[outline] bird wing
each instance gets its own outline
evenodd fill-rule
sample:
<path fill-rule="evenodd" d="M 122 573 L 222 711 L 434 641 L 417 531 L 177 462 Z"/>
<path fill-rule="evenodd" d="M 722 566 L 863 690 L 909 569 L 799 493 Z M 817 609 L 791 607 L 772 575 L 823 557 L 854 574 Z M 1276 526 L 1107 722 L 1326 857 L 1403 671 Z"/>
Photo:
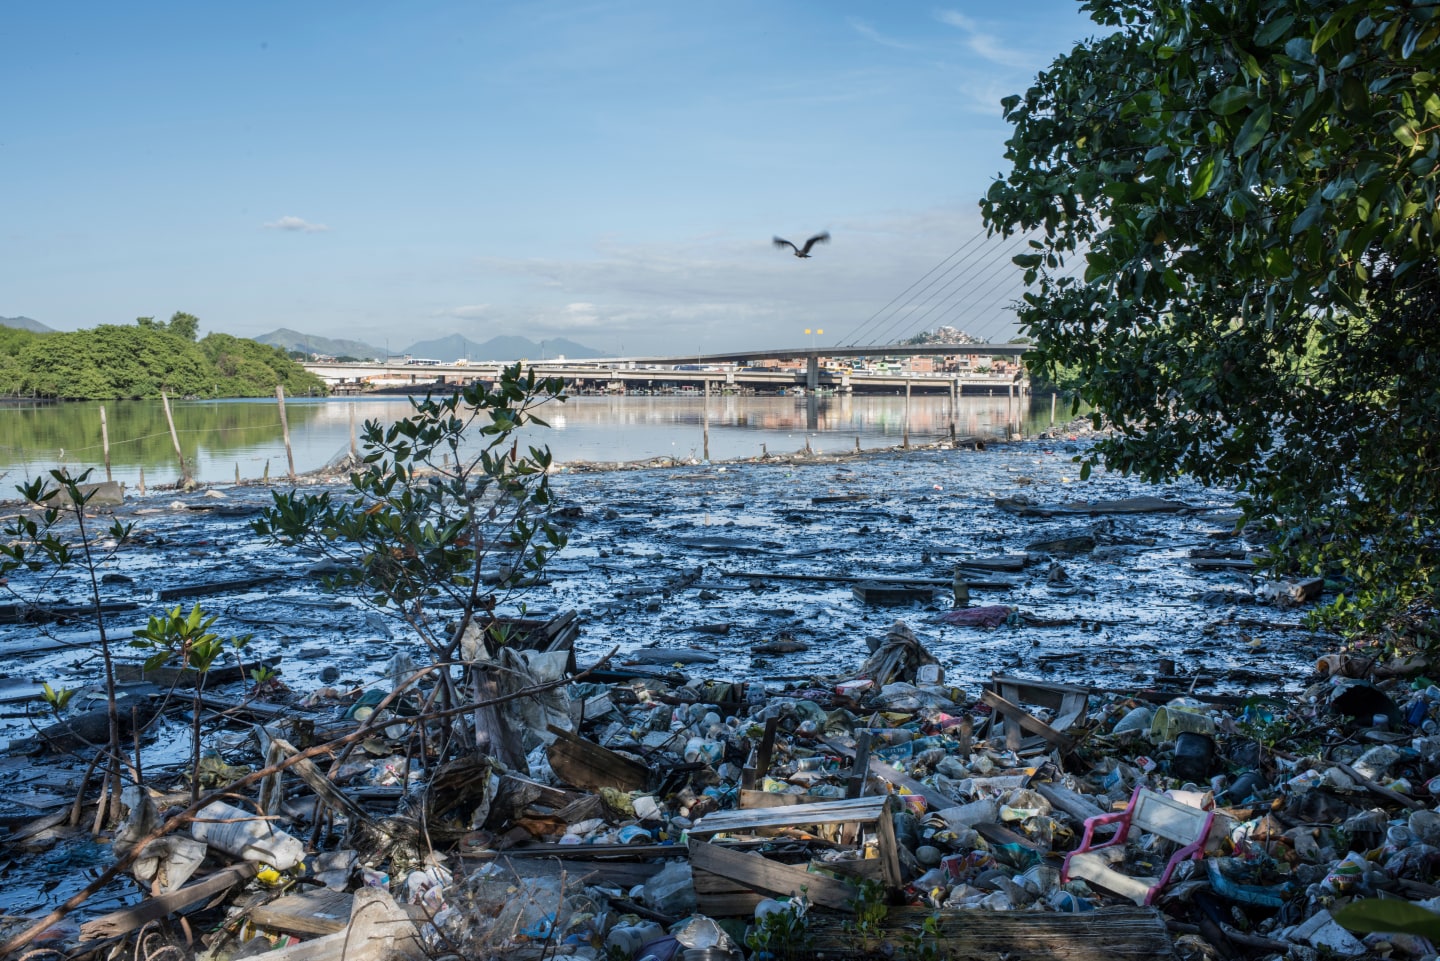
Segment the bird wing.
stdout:
<path fill-rule="evenodd" d="M 809 238 L 802 249 L 802 253 L 808 253 L 813 246 L 817 243 L 824 243 L 830 241 L 830 236 L 828 232 L 823 232 Z"/>
<path fill-rule="evenodd" d="M 777 247 L 782 248 L 787 247 L 798 252 L 798 248 L 792 242 L 782 239 L 777 236 L 773 238 L 773 244 Z"/>

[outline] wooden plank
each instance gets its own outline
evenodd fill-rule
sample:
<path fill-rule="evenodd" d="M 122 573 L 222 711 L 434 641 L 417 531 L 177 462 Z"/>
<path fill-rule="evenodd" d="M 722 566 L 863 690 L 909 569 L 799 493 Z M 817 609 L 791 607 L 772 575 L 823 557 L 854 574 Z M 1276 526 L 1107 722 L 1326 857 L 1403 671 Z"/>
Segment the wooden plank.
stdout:
<path fill-rule="evenodd" d="M 1067 752 L 1073 749 L 1073 740 L 1033 716 L 1015 704 L 992 691 L 984 690 L 981 699 L 994 710 L 1019 727 L 1039 735 L 1063 751 Z"/>
<path fill-rule="evenodd" d="M 857 798 L 862 796 L 869 774 L 870 750 L 871 734 L 867 729 L 857 737 L 852 762 L 852 768 L 846 784 L 846 798 Z"/>
<path fill-rule="evenodd" d="M 807 870 L 803 867 L 777 863 L 760 855 L 728 850 L 723 845 L 692 839 L 689 844 L 691 865 L 695 870 L 708 872 L 770 895 L 797 896 L 803 894 L 814 904 L 842 911 L 850 909 L 856 897 L 856 889 L 848 884 Z"/>
<path fill-rule="evenodd" d="M 727 833 L 749 832 L 795 826 L 845 823 L 851 821 L 873 822 L 887 810 L 888 797 L 846 799 L 798 805 L 781 808 L 746 811 L 721 811 L 704 816 L 689 829 L 690 837 Z"/>
<path fill-rule="evenodd" d="M 247 881 L 258 873 L 258 863 L 247 861 L 224 868 L 198 881 L 165 895 L 149 898 L 136 905 L 119 910 L 82 924 L 79 935 L 82 941 L 116 936 L 126 934 L 163 917 L 218 894 L 237 884 Z"/>
<path fill-rule="evenodd" d="M 762 736 L 754 751 L 752 764 L 743 769 L 741 785 L 742 791 L 753 791 L 759 779 L 767 774 L 771 763 L 774 743 L 778 728 L 779 718 L 773 717 L 766 720 Z"/>
<path fill-rule="evenodd" d="M 738 798 L 738 807 L 743 810 L 793 806 L 818 802 L 825 799 L 805 793 L 792 794 L 758 790 L 749 790 L 741 788 Z"/>
<path fill-rule="evenodd" d="M 869 762 L 869 771 L 872 776 L 877 777 L 895 787 L 903 788 L 911 794 L 924 798 L 928 810 L 936 810 L 954 806 L 958 802 L 936 789 L 902 773 L 886 762 L 872 756 Z"/>
<path fill-rule="evenodd" d="M 179 686 L 195 687 L 202 674 L 191 668 L 171 665 L 161 665 L 146 671 L 143 662 L 115 662 L 114 669 L 116 679 L 122 681 L 148 681 L 164 687 Z M 251 678 L 248 672 L 258 667 L 275 668 L 281 663 L 282 655 L 272 655 L 246 662 L 243 666 L 227 663 L 214 666 L 204 675 L 206 684 L 250 682 Z"/>
<path fill-rule="evenodd" d="M 553 725 L 546 726 L 555 739 L 547 748 L 546 753 L 552 768 L 562 781 L 576 788 L 593 791 L 608 786 L 626 792 L 643 789 L 649 780 L 650 770 L 647 766 L 587 740 Z"/>
<path fill-rule="evenodd" d="M 190 598 L 222 593 L 247 591 L 270 584 L 281 576 L 279 571 L 265 574 L 161 589 L 156 592 L 158 601 L 169 601 L 181 598 Z"/>
<path fill-rule="evenodd" d="M 1007 675 L 992 675 L 990 686 L 1009 699 L 1022 704 L 1032 704 L 1058 711 L 1064 706 L 1068 695 L 1077 695 L 1087 698 L 1092 691 L 1089 687 L 1041 681 Z"/>
<path fill-rule="evenodd" d="M 937 961 L 994 961 L 998 958 L 1025 961 L 1166 961 L 1175 957 L 1163 915 L 1155 908 L 1125 906 L 1080 913 L 1046 912 L 1009 912 L 978 910 L 943 910 L 936 912 L 929 908 L 890 907 L 875 939 L 856 937 L 853 915 L 811 914 L 808 934 L 815 956 L 838 961 L 891 953 L 900 955 L 933 913 L 939 924 L 938 937 L 924 939 L 925 946 L 934 945 Z M 893 952 L 885 952 L 880 945 L 889 944 Z"/>
<path fill-rule="evenodd" d="M 260 927 L 289 934 L 308 936 L 331 934 L 344 929 L 350 916 L 353 897 L 351 893 L 321 888 L 287 895 L 253 908 L 248 912 L 251 921 Z"/>

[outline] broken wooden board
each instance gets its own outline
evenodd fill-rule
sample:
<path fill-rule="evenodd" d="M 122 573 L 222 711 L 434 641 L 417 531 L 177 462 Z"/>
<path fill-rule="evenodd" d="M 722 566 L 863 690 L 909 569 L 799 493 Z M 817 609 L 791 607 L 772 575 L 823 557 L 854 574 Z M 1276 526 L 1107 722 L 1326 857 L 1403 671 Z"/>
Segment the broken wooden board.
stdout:
<path fill-rule="evenodd" d="M 896 890 L 903 885 L 892 816 L 894 801 L 888 796 L 828 801 L 762 809 L 721 811 L 704 816 L 689 829 L 692 842 L 702 842 L 716 834 L 765 836 L 788 828 L 830 825 L 845 825 L 847 835 L 858 836 L 860 830 L 869 827 L 875 831 L 884 880 L 889 887 Z"/>
<path fill-rule="evenodd" d="M 1093 516 L 1107 514 L 1128 514 L 1173 513 L 1194 510 L 1192 506 L 1183 502 L 1147 496 L 1089 502 L 1075 502 L 1056 505 L 1037 505 L 1023 497 L 997 498 L 994 503 L 996 507 L 1029 517 L 1077 516 Z"/>
<path fill-rule="evenodd" d="M 857 600 L 866 605 L 883 606 L 906 605 L 914 603 L 927 603 L 934 599 L 934 587 L 914 587 L 874 581 L 863 581 L 852 585 L 852 594 Z"/>
<path fill-rule="evenodd" d="M 808 871 L 805 866 L 782 864 L 755 853 L 729 850 L 723 845 L 692 838 L 689 843 L 690 861 L 695 874 L 695 888 L 699 896 L 701 913 L 711 913 L 703 888 L 708 883 L 707 874 L 766 896 L 804 896 L 814 904 L 842 911 L 850 909 L 857 897 L 856 889 L 847 883 Z"/>
<path fill-rule="evenodd" d="M 240 578 L 227 579 L 160 589 L 156 593 L 158 601 L 165 601 L 204 596 L 222 593 L 233 593 L 249 591 L 269 584 L 281 577 L 280 571 Z"/>
<path fill-rule="evenodd" d="M 351 915 L 353 894 L 321 887 L 287 895 L 251 908 L 248 913 L 250 920 L 262 928 L 300 936 L 314 936 L 332 934 L 345 928 Z"/>
<path fill-rule="evenodd" d="M 211 667 L 209 671 L 203 674 L 191 668 L 165 664 L 146 670 L 143 662 L 115 662 L 114 670 L 117 680 L 124 682 L 146 681 L 165 687 L 195 687 L 203 677 L 206 684 L 251 682 L 250 671 L 260 668 L 270 669 L 278 674 L 278 667 L 282 659 L 281 655 L 272 655 L 247 662 L 243 665 L 222 664 Z"/>
<path fill-rule="evenodd" d="M 1017 572 L 1022 571 L 1028 561 L 1028 557 L 1024 554 L 1007 554 L 984 557 L 961 559 L 955 561 L 955 566 L 962 568 L 992 571 Z"/>
<path fill-rule="evenodd" d="M 1028 704 L 1044 707 L 1054 713 L 1054 722 L 1048 727 L 1055 732 L 1064 731 L 1084 715 L 1088 707 L 1089 688 L 1079 686 L 1038 681 L 1006 675 L 994 675 L 987 687 L 1012 704 L 1018 707 Z M 1005 714 L 997 712 L 993 717 L 990 735 L 1004 734 L 1008 746 L 1015 750 L 1025 745 L 1016 723 L 1006 723 Z M 1042 734 L 1040 739 L 1059 745 Z M 1032 728 L 1032 733 L 1041 734 Z"/>
<path fill-rule="evenodd" d="M 93 604 L 59 604 L 41 605 L 26 603 L 0 604 L 0 623 L 45 623 L 55 621 L 88 621 L 93 623 L 98 608 Z M 97 606 L 102 615 L 108 615 L 136 610 L 139 606 L 138 602 L 120 601 L 106 601 Z"/>
<path fill-rule="evenodd" d="M 547 729 L 556 738 L 545 750 L 552 769 L 562 782 L 583 790 L 597 791 L 604 786 L 627 792 L 643 789 L 649 780 L 650 768 L 641 762 L 624 756 L 555 726 L 548 724 Z"/>
<path fill-rule="evenodd" d="M 1209 558 L 1194 558 L 1190 560 L 1190 564 L 1195 570 L 1206 571 L 1218 571 L 1231 570 L 1254 571 L 1258 568 L 1257 560 L 1247 559 Z"/>
<path fill-rule="evenodd" d="M 1019 731 L 1015 728 L 1023 729 L 1039 735 L 1055 747 L 1066 753 L 1073 749 L 1074 743 L 1072 739 L 1036 718 L 1022 708 L 992 691 L 986 690 L 982 692 L 982 701 L 1005 719 L 1007 746 L 1014 750 L 1020 746 Z"/>
<path fill-rule="evenodd" d="M 80 940 L 85 941 L 122 935 L 138 929 L 151 922 L 223 892 L 232 886 L 247 881 L 258 873 L 260 864 L 247 861 L 224 868 L 206 877 L 168 894 L 148 898 L 136 905 L 119 910 L 82 924 L 80 930 Z"/>
<path fill-rule="evenodd" d="M 1122 906 L 1081 913 L 968 910 L 941 910 L 913 907 L 892 907 L 877 925 L 879 932 L 872 939 L 855 936 L 853 915 L 827 915 L 818 913 L 809 917 L 808 937 L 815 956 L 837 961 L 903 953 L 908 941 L 922 935 L 924 922 L 933 915 L 940 926 L 937 937 L 923 937 L 925 946 L 934 945 L 936 961 L 996 961 L 997 957 L 1018 961 L 1161 961 L 1175 958 L 1163 915 L 1155 908 Z M 889 943 L 889 953 L 881 945 Z"/>
<path fill-rule="evenodd" d="M 1025 546 L 1026 551 L 1032 553 L 1059 555 L 1073 555 L 1089 553 L 1095 550 L 1097 542 L 1093 535 L 1082 535 L 1037 541 Z"/>

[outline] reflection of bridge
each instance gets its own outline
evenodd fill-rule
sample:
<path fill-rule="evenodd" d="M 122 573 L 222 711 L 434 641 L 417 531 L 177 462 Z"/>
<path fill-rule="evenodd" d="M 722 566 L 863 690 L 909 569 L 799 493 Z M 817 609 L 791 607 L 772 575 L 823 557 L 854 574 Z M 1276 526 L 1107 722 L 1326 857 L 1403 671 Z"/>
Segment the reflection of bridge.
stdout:
<path fill-rule="evenodd" d="M 804 387 L 812 396 L 819 388 L 840 391 L 991 393 L 1004 390 L 1008 395 L 1023 393 L 1027 387 L 1023 373 L 983 374 L 968 370 L 937 372 L 827 370 L 820 366 L 821 358 L 967 355 L 987 357 L 1022 354 L 1028 347 L 1014 344 L 933 345 L 817 347 L 687 355 L 683 357 L 638 357 L 525 361 L 526 366 L 545 376 L 558 376 L 577 386 L 617 391 L 653 388 L 737 389 L 741 387 L 776 390 Z M 416 365 L 412 363 L 305 363 L 306 369 L 325 380 L 333 388 L 359 389 L 364 385 L 402 385 L 457 384 L 479 379 L 494 379 L 505 362 L 489 362 Z M 804 363 L 803 368 L 716 367 L 775 359 Z"/>

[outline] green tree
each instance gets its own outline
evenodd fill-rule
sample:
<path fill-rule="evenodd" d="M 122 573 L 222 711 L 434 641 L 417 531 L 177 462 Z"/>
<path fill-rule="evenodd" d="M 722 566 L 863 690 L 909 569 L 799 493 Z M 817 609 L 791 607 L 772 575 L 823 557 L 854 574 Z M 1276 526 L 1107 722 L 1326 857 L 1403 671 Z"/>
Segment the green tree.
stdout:
<path fill-rule="evenodd" d="M 1057 59 L 1023 95 L 1005 98 L 1010 170 L 990 188 L 981 208 L 992 231 L 1038 231 L 1030 253 L 1015 258 L 1030 285 L 1019 314 L 1042 372 L 1069 364 L 1078 368 L 1082 397 L 1117 429 L 1091 458 L 1156 481 L 1184 473 L 1241 489 L 1251 516 L 1269 518 L 1278 530 L 1277 559 L 1312 572 L 1343 570 L 1354 587 L 1337 609 L 1373 626 L 1384 612 L 1432 609 L 1440 582 L 1434 527 L 1440 508 L 1440 448 L 1432 437 L 1440 411 L 1436 180 L 1440 133 L 1440 6 L 1312 0 L 1092 0 L 1081 5 L 1106 32 Z M 1077 259 L 1084 275 L 1066 276 Z"/>
<path fill-rule="evenodd" d="M 192 342 L 198 338 L 199 318 L 194 315 L 183 312 L 175 312 L 169 320 L 167 327 L 170 332 Z"/>

